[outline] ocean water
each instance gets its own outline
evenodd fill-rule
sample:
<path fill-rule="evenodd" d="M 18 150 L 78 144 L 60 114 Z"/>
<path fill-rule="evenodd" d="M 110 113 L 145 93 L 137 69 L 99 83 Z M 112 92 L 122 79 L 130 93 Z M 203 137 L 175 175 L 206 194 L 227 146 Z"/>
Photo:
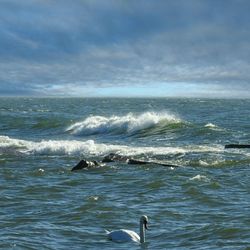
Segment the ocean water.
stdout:
<path fill-rule="evenodd" d="M 1 224 L 0 237 L 0 249 L 232 249 L 250 249 L 250 149 L 224 149 L 225 144 L 234 143 L 250 143 L 250 100 L 190 99 L 148 99 L 57 98 L 0 98 L 0 220 Z M 71 168 L 82 159 L 101 161 L 104 156 L 112 152 L 142 160 L 163 162 L 180 166 L 175 168 L 166 167 L 154 164 L 142 165 L 131 165 L 123 163 L 111 163 L 95 168 L 71 172 Z M 123 228 L 139 232 L 139 217 L 145 213 L 149 218 L 149 229 L 146 233 L 146 243 L 142 245 L 135 243 L 115 243 L 108 240 L 105 234 L 105 229 L 112 230 Z"/>

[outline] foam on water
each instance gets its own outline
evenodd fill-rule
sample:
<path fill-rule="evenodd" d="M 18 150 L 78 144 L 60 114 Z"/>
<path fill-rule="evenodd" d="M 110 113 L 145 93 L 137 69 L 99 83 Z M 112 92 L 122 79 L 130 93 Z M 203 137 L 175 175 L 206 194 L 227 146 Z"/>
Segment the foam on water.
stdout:
<path fill-rule="evenodd" d="M 222 131 L 220 132 L 225 131 L 227 130 L 224 128 L 219 127 L 219 126 L 212 123 L 206 123 L 208 124 L 204 125 L 204 127 L 209 129 L 211 130 L 218 131 Z"/>
<path fill-rule="evenodd" d="M 105 134 L 111 133 L 112 134 L 118 134 L 127 133 L 132 134 L 145 129 L 151 128 L 162 122 L 169 124 L 182 122 L 179 118 L 172 114 L 166 112 L 162 113 L 146 112 L 138 115 L 132 113 L 122 116 L 112 116 L 108 117 L 102 116 L 91 116 L 80 122 L 75 123 L 68 127 L 69 128 L 65 129 L 73 134 L 80 135 Z"/>
<path fill-rule="evenodd" d="M 198 175 L 195 176 L 189 179 L 189 180 L 194 181 L 203 181 L 208 182 L 211 180 L 209 178 L 203 175 L 198 174 Z"/>
<path fill-rule="evenodd" d="M 24 140 L 14 139 L 7 136 L 0 136 L 0 151 L 8 152 L 5 150 L 8 149 L 11 151 L 15 150 L 17 152 L 26 154 L 45 155 L 82 155 L 89 156 L 87 155 L 100 156 L 113 152 L 121 154 L 130 156 L 137 155 L 159 155 L 180 154 L 178 153 L 184 154 L 190 152 L 220 152 L 222 149 L 219 147 L 198 146 L 188 147 L 148 147 L 150 146 L 135 147 L 124 145 L 117 145 L 111 144 L 97 143 L 93 140 L 82 141 L 72 140 L 44 140 L 37 142 Z"/>
<path fill-rule="evenodd" d="M 204 126 L 209 128 L 213 128 L 217 127 L 215 124 L 211 123 L 208 123 Z"/>

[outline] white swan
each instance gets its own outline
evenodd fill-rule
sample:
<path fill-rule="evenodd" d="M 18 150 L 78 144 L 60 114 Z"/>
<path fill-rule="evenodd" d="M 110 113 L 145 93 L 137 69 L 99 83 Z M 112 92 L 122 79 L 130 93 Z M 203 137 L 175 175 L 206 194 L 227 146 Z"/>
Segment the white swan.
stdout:
<path fill-rule="evenodd" d="M 145 241 L 145 229 L 148 229 L 147 225 L 148 221 L 148 217 L 146 215 L 142 215 L 140 219 L 140 236 L 135 232 L 133 231 L 124 229 L 116 230 L 109 232 L 107 231 L 108 238 L 113 241 L 118 242 L 123 242 L 134 241 L 140 243 L 144 243 Z"/>

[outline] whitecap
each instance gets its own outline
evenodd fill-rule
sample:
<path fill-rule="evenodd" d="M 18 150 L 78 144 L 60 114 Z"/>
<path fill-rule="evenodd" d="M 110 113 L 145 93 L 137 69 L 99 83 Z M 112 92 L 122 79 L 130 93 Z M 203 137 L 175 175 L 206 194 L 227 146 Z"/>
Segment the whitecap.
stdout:
<path fill-rule="evenodd" d="M 198 175 L 195 176 L 189 179 L 189 180 L 194 181 L 203 181 L 208 182 L 211 180 L 209 178 L 203 175 L 198 174 Z"/>
<path fill-rule="evenodd" d="M 68 127 L 66 130 L 67 131 L 73 134 L 80 135 L 105 134 L 105 133 L 118 134 L 127 133 L 131 134 L 145 129 L 153 127 L 161 122 L 172 123 L 177 123 L 182 121 L 179 118 L 172 114 L 166 112 L 162 113 L 146 112 L 138 115 L 131 113 L 129 113 L 123 116 L 112 116 L 108 117 L 102 116 L 90 116 L 81 122 L 77 122 Z"/>
<path fill-rule="evenodd" d="M 205 127 L 212 128 L 216 128 L 217 126 L 215 124 L 211 123 L 207 123 L 205 126 Z"/>
<path fill-rule="evenodd" d="M 0 151 L 6 147 L 9 149 L 13 149 L 18 152 L 25 154 L 44 155 L 85 155 L 102 156 L 111 152 L 129 156 L 140 155 L 154 156 L 157 155 L 164 155 L 183 154 L 191 152 L 216 152 L 222 150 L 224 150 L 219 147 L 211 146 L 200 146 L 178 147 L 173 147 L 169 146 L 161 147 L 139 146 L 137 147 L 133 146 L 113 144 L 97 143 L 93 140 L 82 141 L 74 140 L 50 140 L 34 141 L 22 140 L 11 138 L 7 136 L 0 136 Z"/>
<path fill-rule="evenodd" d="M 208 124 L 204 125 L 204 127 L 215 131 L 227 131 L 223 128 L 219 127 L 219 126 L 212 123 L 206 123 Z"/>
<path fill-rule="evenodd" d="M 199 160 L 199 164 L 202 166 L 208 166 L 210 165 L 206 162 L 202 160 Z"/>

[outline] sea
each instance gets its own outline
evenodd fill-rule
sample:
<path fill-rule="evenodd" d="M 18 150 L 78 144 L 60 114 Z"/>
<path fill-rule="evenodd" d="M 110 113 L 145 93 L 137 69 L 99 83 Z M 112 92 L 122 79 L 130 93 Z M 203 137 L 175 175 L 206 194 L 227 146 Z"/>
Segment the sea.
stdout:
<path fill-rule="evenodd" d="M 225 149 L 225 145 L 235 143 L 250 144 L 250 99 L 152 98 L 26 98 L 22 97 L 8 98 L 1 97 L 0 102 L 0 249 L 103 249 L 234 249 L 250 250 L 250 149 Z M 147 215 L 149 220 L 145 243 L 141 244 L 134 242 L 118 243 L 108 240 L 105 230 L 129 229 L 139 233 L 139 222 L 141 215 Z M 134 159 L 150 162 L 144 165 L 135 165 L 124 162 L 101 163 L 102 159 L 111 152 Z M 82 159 L 100 162 L 99 166 L 71 172 L 71 169 Z M 171 164 L 175 166 L 166 166 L 155 163 Z"/>

